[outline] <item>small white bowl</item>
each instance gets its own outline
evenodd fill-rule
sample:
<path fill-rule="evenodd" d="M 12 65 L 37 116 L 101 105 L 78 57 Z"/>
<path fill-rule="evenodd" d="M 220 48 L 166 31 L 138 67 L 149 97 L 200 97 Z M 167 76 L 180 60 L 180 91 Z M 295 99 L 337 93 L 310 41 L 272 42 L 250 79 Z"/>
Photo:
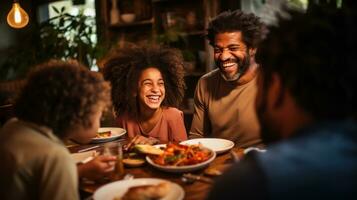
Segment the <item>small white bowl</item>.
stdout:
<path fill-rule="evenodd" d="M 134 21 L 136 17 L 137 16 L 133 13 L 128 13 L 126 14 L 122 14 L 121 16 L 121 20 L 125 23 L 130 23 L 134 22 Z"/>

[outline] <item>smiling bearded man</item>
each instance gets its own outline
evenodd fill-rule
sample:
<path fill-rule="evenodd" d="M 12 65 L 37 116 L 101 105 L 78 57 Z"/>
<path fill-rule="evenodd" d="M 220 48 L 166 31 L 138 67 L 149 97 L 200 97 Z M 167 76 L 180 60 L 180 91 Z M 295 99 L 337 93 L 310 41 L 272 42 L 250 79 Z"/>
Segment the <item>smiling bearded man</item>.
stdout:
<path fill-rule="evenodd" d="M 265 153 L 251 152 L 216 179 L 213 187 L 208 196 L 207 200 L 233 199 L 270 199 L 277 200 L 326 199 L 334 199 L 353 200 L 357 199 L 357 124 L 356 120 L 357 88 L 355 83 L 357 78 L 355 60 L 357 40 L 356 36 L 357 16 L 356 9 L 345 5 L 340 8 L 334 8 L 330 5 L 326 6 L 321 5 L 311 8 L 305 12 L 284 10 L 284 15 L 279 17 L 276 26 L 270 27 L 268 37 L 260 44 L 256 57 L 261 66 L 257 82 L 258 88 L 256 103 L 257 114 L 262 130 L 262 139 L 268 145 Z"/>
<path fill-rule="evenodd" d="M 251 14 L 246 14 L 238 10 L 232 12 L 228 11 L 220 14 L 209 23 L 208 31 L 207 37 L 214 50 L 214 58 L 217 68 L 205 75 L 201 77 L 197 85 L 194 98 L 195 108 L 190 134 L 190 138 L 201 137 L 215 137 L 228 139 L 234 141 L 238 147 L 262 146 L 259 134 L 259 127 L 256 115 L 254 109 L 254 103 L 257 90 L 256 83 L 256 78 L 258 66 L 255 60 L 255 55 L 256 49 L 262 38 L 263 25 L 255 15 Z"/>

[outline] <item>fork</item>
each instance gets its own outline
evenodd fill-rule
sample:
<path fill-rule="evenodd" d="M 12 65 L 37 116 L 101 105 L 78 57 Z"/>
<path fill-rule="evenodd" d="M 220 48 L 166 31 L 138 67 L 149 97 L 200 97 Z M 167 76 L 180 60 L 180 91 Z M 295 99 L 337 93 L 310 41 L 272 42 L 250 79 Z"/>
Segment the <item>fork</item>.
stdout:
<path fill-rule="evenodd" d="M 185 173 L 184 175 L 183 173 L 181 180 L 184 182 L 189 184 L 194 182 L 197 181 L 198 181 L 211 184 L 212 182 L 213 184 L 213 180 L 209 178 L 203 176 L 191 174 L 192 173 Z"/>

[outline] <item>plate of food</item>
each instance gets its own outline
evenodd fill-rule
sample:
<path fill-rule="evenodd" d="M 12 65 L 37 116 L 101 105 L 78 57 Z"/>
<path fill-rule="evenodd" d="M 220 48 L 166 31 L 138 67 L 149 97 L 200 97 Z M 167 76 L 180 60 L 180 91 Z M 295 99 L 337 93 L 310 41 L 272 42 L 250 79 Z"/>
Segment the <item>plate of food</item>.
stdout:
<path fill-rule="evenodd" d="M 118 181 L 107 184 L 99 188 L 93 195 L 93 200 L 126 200 L 149 199 L 172 200 L 183 200 L 185 193 L 182 187 L 175 183 L 166 180 L 154 178 L 136 178 L 138 179 L 124 180 Z"/>
<path fill-rule="evenodd" d="M 96 137 L 92 138 L 91 143 L 98 143 L 111 141 L 116 139 L 126 134 L 126 130 L 118 127 L 101 127 L 100 129 L 99 127 Z"/>
<path fill-rule="evenodd" d="M 215 154 L 220 154 L 228 151 L 234 147 L 234 142 L 231 141 L 226 139 L 216 138 L 197 138 L 195 139 L 187 140 L 180 143 L 180 144 L 193 145 L 202 144 L 203 146 L 208 148 L 211 149 L 217 153 Z"/>
<path fill-rule="evenodd" d="M 205 168 L 215 159 L 216 153 L 212 150 L 201 145 L 186 145 L 170 143 L 165 146 L 159 145 L 155 145 L 155 147 L 160 148 L 164 151 L 161 155 L 150 155 L 146 156 L 147 162 L 154 167 L 160 170 L 168 172 L 181 173 L 190 172 Z"/>

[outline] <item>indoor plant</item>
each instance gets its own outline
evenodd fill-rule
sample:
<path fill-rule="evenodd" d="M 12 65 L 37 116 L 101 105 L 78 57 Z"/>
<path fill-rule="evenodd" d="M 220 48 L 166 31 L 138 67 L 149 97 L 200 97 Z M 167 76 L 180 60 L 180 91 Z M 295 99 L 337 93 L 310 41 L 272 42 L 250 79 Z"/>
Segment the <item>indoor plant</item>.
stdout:
<path fill-rule="evenodd" d="M 73 15 L 66 13 L 64 6 L 60 9 L 53 7 L 51 8 L 59 15 L 45 21 L 40 24 L 34 24 L 29 35 L 21 41 L 21 45 L 7 49 L 7 58 L 0 68 L 0 79 L 4 80 L 19 79 L 23 78 L 29 69 L 38 64 L 46 61 L 50 59 L 76 59 L 80 62 L 89 67 L 93 66 L 94 62 L 100 52 L 98 47 L 92 37 L 95 32 L 94 24 L 96 20 L 92 17 L 86 16 L 81 12 L 77 15 Z"/>

